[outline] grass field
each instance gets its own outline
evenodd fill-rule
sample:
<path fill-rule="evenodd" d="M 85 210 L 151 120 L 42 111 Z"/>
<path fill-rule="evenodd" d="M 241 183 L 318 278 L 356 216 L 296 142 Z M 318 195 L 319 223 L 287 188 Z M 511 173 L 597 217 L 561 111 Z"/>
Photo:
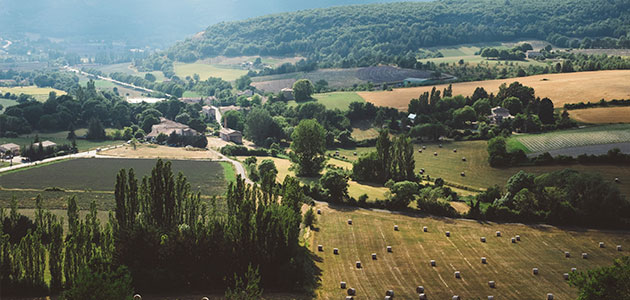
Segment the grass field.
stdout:
<path fill-rule="evenodd" d="M 25 146 L 31 144 L 37 135 L 41 141 L 49 140 L 59 145 L 72 143 L 66 139 L 68 131 L 60 131 L 58 132 L 38 132 L 22 135 L 16 138 L 10 138 L 0 137 L 0 144 L 10 143 L 14 143 L 21 146 Z M 85 151 L 103 147 L 109 145 L 121 144 L 123 141 L 91 141 L 83 139 L 77 139 L 76 141 L 79 151 Z M 87 134 L 87 129 L 79 129 L 75 131 L 77 136 L 81 136 Z"/>
<path fill-rule="evenodd" d="M 144 78 L 145 74 L 150 73 L 156 77 L 156 81 L 160 82 L 165 80 L 164 74 L 160 71 L 146 72 L 139 72 L 128 63 L 119 63 L 121 64 L 116 64 L 97 66 L 93 68 L 104 72 L 107 76 L 111 73 L 118 72 L 124 73 L 130 75 L 138 76 Z"/>
<path fill-rule="evenodd" d="M 3 113 L 6 109 L 7 108 L 18 104 L 18 102 L 14 100 L 2 98 L 0 98 L 0 106 L 4 107 L 1 110 L 0 108 L 0 113 Z M 362 101 L 362 98 L 361 99 Z"/>
<path fill-rule="evenodd" d="M 534 88 L 537 96 L 542 98 L 547 97 L 551 99 L 556 107 L 560 107 L 566 103 L 593 102 L 603 99 L 625 99 L 630 98 L 630 85 L 625 83 L 630 81 L 630 70 L 614 70 L 610 71 L 581 72 L 573 73 L 548 74 L 505 79 L 457 83 L 453 84 L 453 95 L 471 96 L 476 87 L 482 87 L 489 93 L 497 93 L 502 83 L 510 84 L 515 81 Z M 394 89 L 389 91 L 357 92 L 361 97 L 377 106 L 388 106 L 403 110 L 407 110 L 409 101 L 425 92 L 430 92 L 433 86 Z M 437 89 L 442 90 L 449 85 L 436 85 Z"/>
<path fill-rule="evenodd" d="M 99 191 L 113 191 L 116 175 L 120 169 L 128 169 L 133 168 L 138 179 L 149 174 L 157 160 L 147 159 L 89 158 L 91 159 L 76 159 L 0 174 L 0 180 L 2 188 L 12 189 L 41 190 L 50 187 L 57 187 L 71 191 L 84 191 L 88 190 Z M 221 195 L 225 189 L 224 167 L 219 163 L 207 161 L 172 160 L 172 168 L 174 173 L 182 172 L 187 178 L 191 185 L 192 190 L 199 191 L 205 195 Z"/>
<path fill-rule="evenodd" d="M 203 81 L 211 77 L 217 77 L 227 81 L 233 81 L 243 75 L 247 74 L 246 70 L 223 67 L 217 65 L 207 64 L 198 62 L 196 63 L 175 63 L 174 68 L 176 75 L 181 78 L 185 78 L 187 76 L 192 76 L 197 73 Z"/>
<path fill-rule="evenodd" d="M 512 136 L 510 139 L 515 139 L 522 143 L 528 151 L 536 153 L 559 149 L 591 145 L 608 144 L 630 142 L 630 125 L 626 124 L 617 124 L 619 125 L 594 126 L 583 128 L 551 132 L 539 134 L 528 134 Z"/>
<path fill-rule="evenodd" d="M 54 90 L 58 96 L 67 94 L 65 93 L 67 92 L 51 88 L 41 88 L 34 86 L 26 86 L 24 87 L 0 87 L 0 94 L 4 94 L 8 92 L 18 95 L 23 94 L 29 95 L 33 96 L 37 100 L 42 102 L 48 99 L 49 93 Z"/>
<path fill-rule="evenodd" d="M 194 91 L 185 91 L 182 97 L 187 98 L 201 98 L 202 96 L 196 92 Z"/>
<path fill-rule="evenodd" d="M 572 110 L 569 111 L 571 118 L 579 122 L 595 124 L 625 123 L 630 123 L 630 107 L 599 107 L 595 108 Z"/>
<path fill-rule="evenodd" d="M 359 96 L 354 92 L 333 92 L 329 93 L 314 94 L 312 97 L 316 102 L 323 104 L 326 108 L 331 109 L 338 109 L 343 111 L 348 110 L 350 103 L 355 102 L 365 102 L 365 100 Z M 299 104 L 294 100 L 288 102 L 288 107 L 294 107 Z M 306 102 L 300 102 L 301 104 Z"/>
<path fill-rule="evenodd" d="M 345 281 L 348 287 L 355 288 L 359 299 L 382 297 L 388 289 L 394 290 L 397 299 L 417 299 L 416 287 L 423 285 L 428 299 L 450 299 L 454 294 L 466 299 L 484 299 L 491 294 L 497 299 L 545 299 L 547 293 L 553 293 L 556 299 L 576 299 L 577 289 L 569 286 L 562 276 L 575 266 L 579 271 L 612 264 L 613 260 L 627 253 L 616 251 L 615 245 L 621 244 L 625 249 L 630 241 L 630 234 L 626 232 L 610 232 L 578 229 L 566 230 L 549 226 L 530 226 L 515 224 L 480 223 L 475 221 L 441 218 L 412 216 L 346 208 L 339 208 L 317 205 L 322 211 L 309 245 L 316 257 L 317 265 L 322 271 L 320 288 L 315 292 L 318 299 L 342 299 L 346 294 L 346 290 L 339 287 L 339 281 Z M 510 237 L 520 235 L 521 241 L 515 244 L 510 243 Z M 488 287 L 488 281 L 496 281 L 496 289 Z M 583 252 L 589 253 L 589 259 L 583 259 L 579 256 Z M 539 268 L 539 276 L 532 275 L 532 268 Z M 454 271 L 461 271 L 461 279 L 455 279 Z M 494 237 L 497 230 L 502 231 L 504 237 Z M 564 258 L 564 251 L 570 251 L 572 258 Z M 355 268 L 355 261 L 361 261 L 362 269 Z M 606 248 L 597 248 L 600 241 L 606 243 Z M 480 243 L 480 236 L 488 237 L 486 243 Z M 339 255 L 333 255 L 332 248 L 339 248 Z M 319 244 L 324 246 L 324 252 L 316 251 Z M 346 225 L 347 219 L 353 219 L 353 226 Z M 371 260 L 371 253 L 376 253 L 378 260 Z M 481 264 L 481 257 L 487 257 L 487 264 Z M 436 260 L 436 267 L 430 267 L 430 260 Z M 399 225 L 400 231 L 393 231 L 394 224 Z M 422 226 L 428 226 L 428 233 L 422 232 Z M 445 236 L 444 231 L 451 231 L 450 239 Z M 392 253 L 387 253 L 386 246 L 392 246 Z"/>

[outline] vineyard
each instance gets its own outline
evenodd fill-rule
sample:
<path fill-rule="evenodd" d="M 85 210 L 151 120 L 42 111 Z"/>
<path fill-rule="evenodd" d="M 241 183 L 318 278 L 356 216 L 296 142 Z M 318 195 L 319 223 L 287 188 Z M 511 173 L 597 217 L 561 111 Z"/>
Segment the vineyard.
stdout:
<path fill-rule="evenodd" d="M 530 152 L 538 153 L 552 150 L 592 145 L 621 143 L 630 142 L 630 125 L 612 125 L 610 126 L 600 126 L 577 129 L 539 134 L 532 134 L 517 136 L 513 137 L 523 144 Z"/>

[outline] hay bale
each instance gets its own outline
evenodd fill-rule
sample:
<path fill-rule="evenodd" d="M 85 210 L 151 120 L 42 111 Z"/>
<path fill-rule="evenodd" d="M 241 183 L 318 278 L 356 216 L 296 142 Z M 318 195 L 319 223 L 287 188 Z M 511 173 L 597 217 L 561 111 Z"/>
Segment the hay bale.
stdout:
<path fill-rule="evenodd" d="M 436 152 L 434 152 L 434 156 L 437 156 L 439 154 Z"/>
<path fill-rule="evenodd" d="M 419 299 L 422 300 L 427 300 L 427 298 L 425 294 L 424 293 L 420 293 L 419 295 Z"/>
<path fill-rule="evenodd" d="M 353 223 L 352 219 L 348 219 L 347 221 L 348 225 L 352 225 Z"/>
<path fill-rule="evenodd" d="M 563 278 L 564 280 L 568 280 L 569 278 L 569 274 L 567 273 L 563 273 Z"/>
<path fill-rule="evenodd" d="M 511 240 L 512 243 L 516 243 L 516 238 L 512 237 Z"/>
<path fill-rule="evenodd" d="M 501 232 L 500 231 L 496 231 L 496 235 L 497 237 L 501 237 Z"/>
<path fill-rule="evenodd" d="M 615 183 L 619 183 L 620 181 L 620 180 L 617 176 L 614 180 Z"/>
<path fill-rule="evenodd" d="M 356 261 L 355 266 L 356 264 L 356 268 L 362 268 L 361 262 L 360 261 Z"/>
<path fill-rule="evenodd" d="M 446 231 L 445 233 L 446 237 L 450 237 L 450 231 Z"/>
<path fill-rule="evenodd" d="M 466 157 L 462 157 L 462 161 L 465 162 L 467 161 Z"/>
<path fill-rule="evenodd" d="M 386 300 L 390 300 L 393 298 L 390 296 L 385 296 L 384 300 L 385 299 Z"/>
<path fill-rule="evenodd" d="M 426 226 L 423 227 L 423 232 L 428 232 L 428 227 Z M 619 245 L 618 247 L 620 247 Z"/>
<path fill-rule="evenodd" d="M 548 293 L 547 296 L 547 300 L 553 300 L 554 298 L 553 294 L 552 293 Z"/>
<path fill-rule="evenodd" d="M 356 289 L 354 288 L 349 288 L 348 290 L 347 288 L 347 293 L 349 296 L 353 296 L 356 295 Z"/>
<path fill-rule="evenodd" d="M 323 252 L 323 245 L 318 245 L 317 247 L 319 252 Z"/>
<path fill-rule="evenodd" d="M 577 268 L 573 267 L 575 268 L 571 268 L 571 272 L 576 272 L 577 270 Z"/>
<path fill-rule="evenodd" d="M 622 251 L 622 246 L 621 245 L 617 245 L 617 247 L 616 245 L 617 251 Z"/>
<path fill-rule="evenodd" d="M 439 144 L 439 148 L 442 148 L 444 146 L 441 144 Z"/>
<path fill-rule="evenodd" d="M 486 241 L 486 237 L 481 237 L 480 239 L 482 243 L 485 243 Z"/>
<path fill-rule="evenodd" d="M 494 300 L 494 296 L 488 296 L 487 299 L 490 300 Z"/>
<path fill-rule="evenodd" d="M 539 273 L 539 272 L 538 268 L 533 268 L 532 271 L 534 275 L 538 275 Z"/>
<path fill-rule="evenodd" d="M 488 284 L 490 288 L 495 288 L 496 286 L 496 285 L 495 281 L 489 281 Z"/>
<path fill-rule="evenodd" d="M 565 254 L 565 258 L 570 258 L 570 252 L 566 251 L 564 252 Z"/>
<path fill-rule="evenodd" d="M 356 151 L 352 153 L 354 154 L 352 155 L 357 156 L 358 155 Z"/>
<path fill-rule="evenodd" d="M 422 149 L 418 149 L 418 152 L 421 153 L 422 153 Z"/>
<path fill-rule="evenodd" d="M 599 242 L 599 248 L 605 248 L 605 244 L 603 242 Z"/>
<path fill-rule="evenodd" d="M 317 214 L 320 215 L 321 215 L 321 209 L 317 209 Z"/>
<path fill-rule="evenodd" d="M 339 253 L 339 252 L 338 248 L 334 248 L 333 250 L 333 254 L 338 255 Z"/>
<path fill-rule="evenodd" d="M 435 260 L 431 260 L 430 263 L 431 266 L 434 267 L 436 266 L 436 261 Z"/>
<path fill-rule="evenodd" d="M 457 151 L 456 147 L 454 150 L 453 148 L 453 152 L 456 153 Z"/>
<path fill-rule="evenodd" d="M 423 293 L 424 293 L 424 288 L 423 286 L 419 286 L 416 288 L 416 292 L 420 294 Z"/>
<path fill-rule="evenodd" d="M 209 298 L 208 297 L 204 297 L 200 300 L 209 300 Z"/>
<path fill-rule="evenodd" d="M 460 297 L 458 295 L 454 295 L 452 298 L 452 300 L 460 300 Z"/>
<path fill-rule="evenodd" d="M 141 300 L 142 299 L 141 295 L 137 294 L 136 293 L 133 297 L 134 300 Z"/>
<path fill-rule="evenodd" d="M 521 241 L 520 235 L 516 235 L 515 237 L 517 241 Z"/>
<path fill-rule="evenodd" d="M 461 172 L 460 175 L 463 177 L 465 177 L 465 172 Z"/>
<path fill-rule="evenodd" d="M 373 253 L 371 254 L 372 260 L 376 260 L 377 258 L 377 254 L 375 253 Z"/>
<path fill-rule="evenodd" d="M 425 147 L 423 144 L 422 149 L 426 149 L 426 145 Z"/>
<path fill-rule="evenodd" d="M 393 251 L 391 246 L 387 246 L 387 248 L 386 246 L 387 252 L 392 253 Z"/>
<path fill-rule="evenodd" d="M 398 225 L 394 225 L 394 231 L 399 231 L 399 229 Z"/>
<path fill-rule="evenodd" d="M 342 289 L 346 289 L 346 282 L 342 281 L 340 283 L 340 288 Z"/>
<path fill-rule="evenodd" d="M 351 296 L 346 296 L 346 298 L 344 299 L 349 300 L 353 300 L 353 297 Z"/>
<path fill-rule="evenodd" d="M 487 264 L 487 260 L 486 257 L 481 257 L 481 263 L 483 264 Z"/>
<path fill-rule="evenodd" d="M 394 291 L 392 290 L 387 290 L 385 295 L 388 296 L 389 296 L 393 297 L 394 295 Z"/>
<path fill-rule="evenodd" d="M 586 253 L 582 253 L 582 258 L 584 259 L 588 259 L 588 254 Z"/>
<path fill-rule="evenodd" d="M 461 276 L 460 271 L 456 271 L 454 272 L 455 278 L 459 278 L 457 279 L 461 278 Z"/>

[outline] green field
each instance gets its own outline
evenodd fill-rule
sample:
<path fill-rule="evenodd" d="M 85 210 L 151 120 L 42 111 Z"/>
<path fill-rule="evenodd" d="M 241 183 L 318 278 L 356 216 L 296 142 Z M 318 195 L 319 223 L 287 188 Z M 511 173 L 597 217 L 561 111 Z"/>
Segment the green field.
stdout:
<path fill-rule="evenodd" d="M 222 67 L 215 65 L 201 63 L 197 62 L 198 63 L 175 63 L 174 68 L 176 75 L 183 79 L 187 76 L 192 76 L 197 73 L 203 81 L 211 77 L 217 77 L 227 81 L 232 81 L 242 76 L 247 74 L 247 70 L 228 68 Z"/>
<path fill-rule="evenodd" d="M 316 257 L 317 265 L 321 270 L 321 286 L 315 292 L 317 299 L 342 299 L 346 294 L 346 290 L 340 288 L 339 283 L 345 281 L 348 288 L 355 288 L 358 299 L 373 299 L 384 296 L 387 290 L 393 289 L 397 299 L 417 299 L 416 286 L 424 286 L 427 299 L 450 299 L 455 294 L 465 299 L 486 299 L 489 294 L 498 299 L 546 299 L 546 293 L 553 293 L 556 299 L 576 299 L 577 289 L 569 286 L 562 276 L 573 268 L 584 270 L 612 264 L 613 259 L 623 256 L 625 252 L 616 252 L 615 245 L 622 245 L 625 249 L 630 242 L 630 232 L 585 230 L 564 230 L 550 226 L 532 226 L 517 224 L 500 224 L 467 220 L 412 216 L 344 207 L 329 207 L 322 204 L 317 206 L 323 212 L 318 216 L 317 229 L 310 232 L 309 247 Z M 512 245 L 509 239 L 520 234 L 521 241 Z M 539 276 L 532 275 L 532 268 L 539 268 Z M 490 288 L 487 281 L 496 281 L 496 288 Z M 461 271 L 461 279 L 455 279 L 454 271 Z M 584 251 L 589 254 L 588 260 L 579 257 Z M 355 261 L 361 261 L 362 269 L 355 268 Z M 502 231 L 503 237 L 495 237 L 496 230 Z M 605 242 L 606 248 L 598 248 L 599 241 Z M 564 251 L 570 251 L 571 258 L 564 258 Z M 333 255 L 333 248 L 339 248 L 339 255 Z M 376 253 L 378 260 L 371 260 L 371 253 Z M 487 264 L 481 264 L 481 257 L 487 257 Z M 436 260 L 436 267 L 430 267 L 430 260 Z M 486 243 L 479 242 L 482 236 L 488 237 Z M 399 225 L 400 231 L 393 231 L 393 225 Z M 323 252 L 317 251 L 317 245 L 323 245 Z M 386 246 L 392 246 L 392 253 L 386 252 Z M 347 225 L 346 219 L 352 219 L 353 225 Z M 423 225 L 428 227 L 427 234 L 422 231 Z M 445 236 L 444 231 L 450 231 L 451 238 Z"/>
<path fill-rule="evenodd" d="M 119 72 L 144 78 L 145 74 L 152 73 L 156 77 L 156 81 L 160 82 L 165 80 L 164 74 L 160 71 L 146 72 L 139 72 L 128 63 L 121 63 L 119 64 L 105 65 L 94 67 L 94 69 L 101 71 L 107 75 L 111 74 L 109 73 Z"/>
<path fill-rule="evenodd" d="M 202 96 L 196 92 L 194 91 L 185 91 L 182 97 L 185 98 L 201 98 Z"/>
<path fill-rule="evenodd" d="M 314 94 L 312 97 L 315 101 L 324 105 L 328 109 L 338 109 L 343 111 L 348 110 L 350 103 L 355 102 L 365 102 L 364 99 L 354 92 L 333 92 L 329 93 Z M 295 107 L 299 104 L 293 100 L 287 103 L 289 107 Z M 300 102 L 301 104 L 306 102 Z"/>
<path fill-rule="evenodd" d="M 50 91 L 55 91 L 58 96 L 67 94 L 66 92 L 52 88 L 41 88 L 34 86 L 26 86 L 24 87 L 0 87 L 0 94 L 4 94 L 8 92 L 18 95 L 23 94 L 30 95 L 39 101 L 43 102 L 48 99 Z"/>
<path fill-rule="evenodd" d="M 49 140 L 59 145 L 72 143 L 66 139 L 68 131 L 60 131 L 51 133 L 43 132 L 36 132 L 29 134 L 21 135 L 16 138 L 10 138 L 0 137 L 0 144 L 10 143 L 14 143 L 21 146 L 25 146 L 31 144 L 37 135 L 41 141 Z M 90 141 L 83 139 L 77 139 L 76 141 L 79 151 L 84 151 L 99 148 L 110 145 L 122 144 L 122 141 Z M 87 129 L 79 129 L 75 131 L 77 136 L 81 136 L 87 134 Z M 106 130 L 111 132 L 111 129 Z"/>
<path fill-rule="evenodd" d="M 544 152 L 552 150 L 591 145 L 619 143 L 630 142 L 630 124 L 617 124 L 619 125 L 596 126 L 567 130 L 538 134 L 531 134 L 512 136 L 510 140 L 515 139 L 523 145 L 528 152 Z M 513 148 L 515 144 L 510 143 Z"/>
<path fill-rule="evenodd" d="M 491 47 L 499 49 L 508 49 L 521 42 L 516 43 L 486 43 L 474 44 L 458 45 L 447 47 L 433 47 L 425 49 L 434 52 L 438 52 L 442 53 L 443 57 L 422 59 L 418 61 L 425 63 L 430 61 L 437 64 L 444 63 L 456 63 L 462 60 L 467 63 L 477 64 L 482 63 L 488 63 L 492 65 L 500 63 L 505 65 L 506 61 L 488 60 L 476 54 L 484 47 Z M 534 65 L 545 66 L 546 63 L 533 60 L 528 60 L 524 61 L 509 61 L 506 63 L 512 63 L 517 66 L 525 66 Z M 543 42 L 537 41 L 524 41 L 531 44 L 536 48 L 542 47 Z"/>
<path fill-rule="evenodd" d="M 1 106 L 4 108 L 0 109 L 0 113 L 3 113 L 6 109 L 7 108 L 18 104 L 18 102 L 14 100 L 2 98 L 0 98 L 0 106 Z"/>

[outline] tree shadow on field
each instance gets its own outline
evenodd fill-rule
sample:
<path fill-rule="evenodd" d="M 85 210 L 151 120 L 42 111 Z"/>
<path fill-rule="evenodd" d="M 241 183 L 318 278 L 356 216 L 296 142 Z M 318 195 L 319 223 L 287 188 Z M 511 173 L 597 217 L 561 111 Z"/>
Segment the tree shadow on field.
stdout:
<path fill-rule="evenodd" d="M 315 291 L 321 286 L 321 282 L 322 270 L 315 264 L 323 262 L 323 258 L 312 252 L 306 247 L 300 247 L 298 258 L 302 261 L 303 268 L 304 274 L 303 272 L 302 286 L 307 295 L 312 299 L 315 299 L 316 297 Z"/>

